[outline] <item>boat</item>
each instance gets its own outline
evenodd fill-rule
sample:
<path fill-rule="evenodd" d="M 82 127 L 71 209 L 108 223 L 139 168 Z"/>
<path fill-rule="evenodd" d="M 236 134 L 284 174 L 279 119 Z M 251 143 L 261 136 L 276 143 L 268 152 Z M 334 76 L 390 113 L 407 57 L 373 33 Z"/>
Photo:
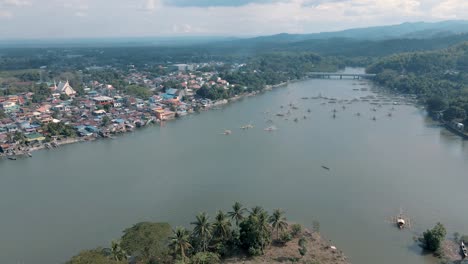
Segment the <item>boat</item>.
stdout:
<path fill-rule="evenodd" d="M 311 109 L 308 109 L 307 112 L 310 113 L 311 111 Z"/>
<path fill-rule="evenodd" d="M 277 113 L 279 114 L 276 114 L 276 116 L 283 117 L 285 115 L 281 113 Z"/>
<path fill-rule="evenodd" d="M 32 154 L 29 152 L 25 153 L 30 157 L 32 157 Z"/>
<path fill-rule="evenodd" d="M 229 135 L 232 134 L 232 131 L 230 130 L 226 130 L 222 133 L 225 135 Z"/>
<path fill-rule="evenodd" d="M 16 160 L 18 159 L 14 156 L 8 156 L 8 159 L 11 160 Z"/>
<path fill-rule="evenodd" d="M 460 247 L 461 253 L 463 257 L 464 258 L 468 257 L 468 253 L 466 247 L 463 240 L 462 242 L 461 240 Z"/>
<path fill-rule="evenodd" d="M 462 130 L 462 129 L 457 127 L 456 124 L 454 124 L 450 122 L 443 122 L 443 125 L 450 131 L 461 137 L 466 140 L 467 138 L 468 140 L 468 133 L 463 131 Z"/>
<path fill-rule="evenodd" d="M 321 167 L 326 170 L 330 170 L 330 168 L 323 165 Z"/>
<path fill-rule="evenodd" d="M 265 128 L 264 131 L 268 131 L 269 132 L 277 130 L 278 129 L 274 126 L 272 126 Z"/>
<path fill-rule="evenodd" d="M 400 216 L 402 215 L 398 216 L 396 222 L 397 226 L 399 229 L 403 229 L 406 223 L 402 216 Z"/>
<path fill-rule="evenodd" d="M 248 129 L 254 128 L 253 127 L 253 125 L 249 124 L 247 125 L 241 126 L 241 129 L 245 129 L 243 130 Z"/>

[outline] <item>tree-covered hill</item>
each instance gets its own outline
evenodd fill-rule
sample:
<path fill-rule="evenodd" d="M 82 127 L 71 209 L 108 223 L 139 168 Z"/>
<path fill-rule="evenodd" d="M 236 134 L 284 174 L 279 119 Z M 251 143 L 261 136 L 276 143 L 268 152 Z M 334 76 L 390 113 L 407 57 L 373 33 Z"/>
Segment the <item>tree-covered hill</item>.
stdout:
<path fill-rule="evenodd" d="M 444 111 L 444 117 L 447 121 L 456 120 L 464 120 L 465 124 L 468 124 L 467 114 L 468 112 L 468 42 L 463 43 L 446 49 L 436 51 L 405 53 L 394 55 L 384 58 L 367 68 L 367 72 L 377 74 L 376 80 L 379 84 L 403 93 L 417 94 L 426 102 L 430 111 Z"/>

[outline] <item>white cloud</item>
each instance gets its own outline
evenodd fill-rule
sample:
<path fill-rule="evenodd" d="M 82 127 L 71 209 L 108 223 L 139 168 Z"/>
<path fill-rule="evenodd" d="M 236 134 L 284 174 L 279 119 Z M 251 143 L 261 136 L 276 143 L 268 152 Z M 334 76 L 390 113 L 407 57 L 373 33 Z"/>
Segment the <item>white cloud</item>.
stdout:
<path fill-rule="evenodd" d="M 0 4 L 4 4 L 6 6 L 14 6 L 18 7 L 25 6 L 30 6 L 31 4 L 31 2 L 26 0 L 0 0 Z"/>
<path fill-rule="evenodd" d="M 443 0 L 432 8 L 431 12 L 434 17 L 436 17 L 444 19 L 461 19 L 465 18 L 465 20 L 468 13 L 468 1 L 466 0 Z"/>
<path fill-rule="evenodd" d="M 151 11 L 151 12 L 156 10 L 160 8 L 162 5 L 161 1 L 159 0 L 146 0 L 146 4 L 145 6 L 146 10 Z"/>
<path fill-rule="evenodd" d="M 468 0 L 271 0 L 238 0 L 249 4 L 237 5 L 193 6 L 164 4 L 164 0 L 0 0 L 0 16 L 10 18 L 8 25 L 0 22 L 0 37 L 96 37 L 119 36 L 151 36 L 192 34 L 215 35 L 263 35 L 283 32 L 300 33 L 329 31 L 349 28 L 401 23 L 407 21 L 433 21 L 449 18 L 468 19 Z M 198 0 L 200 4 L 210 0 Z M 35 8 L 22 8 L 29 5 Z"/>

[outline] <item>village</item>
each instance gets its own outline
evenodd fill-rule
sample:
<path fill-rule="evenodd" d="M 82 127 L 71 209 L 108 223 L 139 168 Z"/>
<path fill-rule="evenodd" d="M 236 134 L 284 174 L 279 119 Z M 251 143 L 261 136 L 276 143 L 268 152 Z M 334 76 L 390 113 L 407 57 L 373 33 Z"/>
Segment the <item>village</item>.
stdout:
<path fill-rule="evenodd" d="M 228 90 L 235 86 L 217 76 L 215 72 L 201 72 L 196 70 L 202 65 L 194 65 L 178 64 L 176 70 L 164 76 L 156 78 L 149 78 L 143 73 L 136 70 L 132 70 L 122 77 L 126 83 L 137 84 L 149 90 L 148 97 L 141 97 L 127 94 L 112 85 L 94 80 L 83 84 L 84 90 L 79 93 L 73 88 L 68 80 L 62 80 L 46 83 L 50 91 L 41 102 L 34 102 L 35 93 L 27 92 L 0 97 L 0 156 L 13 160 L 20 156 L 32 156 L 32 151 L 44 148 L 53 148 L 63 144 L 93 140 L 99 138 L 114 138 L 113 135 L 124 133 L 149 124 L 159 124 L 197 111 L 204 110 L 229 102 L 225 99 L 214 101 L 197 95 L 197 91 L 203 87 L 207 89 L 221 89 Z M 163 86 L 168 81 L 177 84 L 177 88 Z"/>

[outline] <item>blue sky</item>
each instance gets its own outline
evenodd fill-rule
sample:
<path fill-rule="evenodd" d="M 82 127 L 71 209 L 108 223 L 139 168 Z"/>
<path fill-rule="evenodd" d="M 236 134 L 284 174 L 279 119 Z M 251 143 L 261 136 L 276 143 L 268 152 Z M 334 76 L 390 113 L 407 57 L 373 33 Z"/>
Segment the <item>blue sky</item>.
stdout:
<path fill-rule="evenodd" d="M 0 0 L 0 39 L 21 38 L 59 38 L 104 37 L 155 36 L 182 36 L 193 35 L 216 36 L 242 36 L 265 35 L 285 32 L 292 33 L 308 33 L 339 30 L 349 28 L 402 23 L 409 21 L 436 21 L 452 19 L 468 19 L 468 0 Z"/>

